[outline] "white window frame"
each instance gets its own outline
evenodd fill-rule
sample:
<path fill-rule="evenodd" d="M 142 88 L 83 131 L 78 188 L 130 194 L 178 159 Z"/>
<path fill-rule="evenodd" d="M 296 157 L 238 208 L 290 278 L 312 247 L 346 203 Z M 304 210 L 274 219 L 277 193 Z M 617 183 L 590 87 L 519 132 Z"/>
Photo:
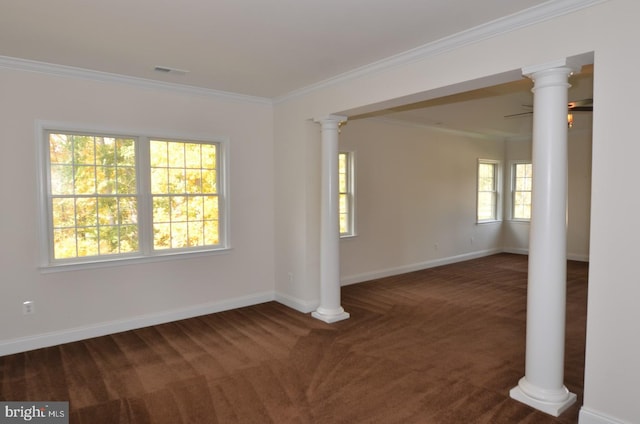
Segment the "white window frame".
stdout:
<path fill-rule="evenodd" d="M 502 194 L 501 190 L 502 184 L 502 174 L 501 163 L 499 160 L 489 159 L 478 159 L 476 166 L 476 224 L 499 222 L 502 220 Z M 480 178 L 480 165 L 484 164 L 494 165 L 494 188 L 493 192 L 495 193 L 494 200 L 494 217 L 487 219 L 480 219 L 479 216 Z"/>
<path fill-rule="evenodd" d="M 510 192 L 511 194 L 509 200 L 509 219 L 513 221 L 522 222 L 530 222 L 530 218 L 515 218 L 515 210 L 516 180 L 516 165 L 532 165 L 532 160 L 515 160 L 510 162 Z"/>
<path fill-rule="evenodd" d="M 347 215 L 349 231 L 345 232 L 340 232 L 340 238 L 356 237 L 356 227 L 355 212 L 356 208 L 355 193 L 355 152 L 351 151 L 340 151 L 338 155 L 346 155 L 347 159 L 347 166 L 346 173 L 347 183 L 346 192 L 341 192 L 339 186 L 339 195 L 345 194 L 348 199 L 348 208 Z"/>
<path fill-rule="evenodd" d="M 83 126 L 71 123 L 41 121 L 36 123 L 36 147 L 38 171 L 38 211 L 39 221 L 38 230 L 40 241 L 40 271 L 49 272 L 116 266 L 134 263 L 141 263 L 183 258 L 187 256 L 195 256 L 225 253 L 230 250 L 230 205 L 228 189 L 229 185 L 229 140 L 225 137 L 211 137 L 199 135 L 179 134 L 164 134 L 157 136 L 150 131 L 130 130 Z M 50 199 L 50 186 L 49 133 L 69 133 L 102 136 L 111 136 L 132 138 L 136 140 L 136 169 L 138 208 L 138 235 L 139 251 L 135 252 L 63 259 L 54 259 L 52 233 L 53 226 Z M 215 246 L 210 245 L 180 248 L 153 249 L 153 240 L 149 152 L 150 140 L 156 140 L 215 144 L 218 166 L 217 194 L 218 198 L 219 243 Z"/>

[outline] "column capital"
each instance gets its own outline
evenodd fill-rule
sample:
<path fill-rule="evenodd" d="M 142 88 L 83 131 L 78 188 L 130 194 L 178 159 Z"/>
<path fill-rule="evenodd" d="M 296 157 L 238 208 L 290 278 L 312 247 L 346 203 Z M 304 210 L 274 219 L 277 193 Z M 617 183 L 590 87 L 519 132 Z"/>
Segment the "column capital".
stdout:
<path fill-rule="evenodd" d="M 552 61 L 544 63 L 533 65 L 527 66 L 522 68 L 522 73 L 524 77 L 532 78 L 536 73 L 549 70 L 556 69 L 569 69 L 571 73 L 577 72 L 581 69 L 579 63 L 567 58 L 563 58 Z"/>
<path fill-rule="evenodd" d="M 327 116 L 318 117 L 313 119 L 314 122 L 321 124 L 322 128 L 338 128 L 340 124 L 344 123 L 348 120 L 348 116 L 334 115 L 325 115 Z"/>

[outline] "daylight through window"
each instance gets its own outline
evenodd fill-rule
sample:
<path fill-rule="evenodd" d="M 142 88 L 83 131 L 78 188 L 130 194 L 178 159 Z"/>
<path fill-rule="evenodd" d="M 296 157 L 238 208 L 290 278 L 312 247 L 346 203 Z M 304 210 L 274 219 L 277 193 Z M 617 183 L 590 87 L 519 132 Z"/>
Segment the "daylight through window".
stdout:
<path fill-rule="evenodd" d="M 512 218 L 519 220 L 530 220 L 531 216 L 532 181 L 532 163 L 514 163 L 512 172 L 513 178 L 512 185 L 513 203 Z"/>
<path fill-rule="evenodd" d="M 213 249 L 224 247 L 221 223 L 221 158 L 220 143 L 151 139 L 145 137 L 51 131 L 47 131 L 47 170 L 46 175 L 49 254 L 49 263 L 83 263 L 123 257 L 142 257 L 174 251 Z"/>
<path fill-rule="evenodd" d="M 485 222 L 498 220 L 498 162 L 492 161 L 480 160 L 478 163 L 478 174 L 477 211 L 477 218 L 478 222 Z"/>
<path fill-rule="evenodd" d="M 353 153 L 349 152 L 340 152 L 338 165 L 339 183 L 339 230 L 341 236 L 350 236 L 355 234 L 354 227 L 354 220 L 353 165 Z"/>

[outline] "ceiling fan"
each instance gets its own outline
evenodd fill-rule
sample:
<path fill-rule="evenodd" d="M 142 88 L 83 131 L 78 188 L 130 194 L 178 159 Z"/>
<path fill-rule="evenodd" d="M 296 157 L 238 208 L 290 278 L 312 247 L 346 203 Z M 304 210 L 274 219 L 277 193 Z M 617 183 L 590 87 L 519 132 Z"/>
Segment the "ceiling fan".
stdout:
<path fill-rule="evenodd" d="M 593 98 L 588 98 L 584 99 L 568 102 L 568 114 L 572 114 L 574 112 L 593 112 Z M 506 118 L 511 118 L 524 116 L 533 115 L 533 110 L 530 111 L 514 114 L 503 116 Z M 531 109 L 534 107 L 531 105 L 521 105 L 525 108 L 529 108 Z"/>

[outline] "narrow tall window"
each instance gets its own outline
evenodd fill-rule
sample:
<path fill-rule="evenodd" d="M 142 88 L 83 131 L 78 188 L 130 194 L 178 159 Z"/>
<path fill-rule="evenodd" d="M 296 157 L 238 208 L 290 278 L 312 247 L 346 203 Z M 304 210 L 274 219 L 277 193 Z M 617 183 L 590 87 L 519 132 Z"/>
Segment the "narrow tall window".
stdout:
<path fill-rule="evenodd" d="M 351 236 L 355 235 L 354 226 L 354 199 L 353 156 L 353 152 L 340 152 L 338 157 L 339 189 L 339 230 L 341 236 Z"/>
<path fill-rule="evenodd" d="M 477 196 L 477 222 L 484 222 L 495 221 L 499 219 L 498 210 L 498 206 L 499 194 L 498 189 L 499 171 L 499 162 L 487 160 L 478 160 L 477 187 L 478 187 Z"/>
<path fill-rule="evenodd" d="M 532 163 L 514 163 L 512 170 L 512 218 L 516 220 L 530 220 L 531 216 L 532 181 Z"/>
<path fill-rule="evenodd" d="M 81 133 L 66 131 L 44 131 L 46 141 L 43 149 L 46 169 L 43 182 L 46 196 L 43 200 L 43 226 L 48 232 L 42 236 L 48 241 L 48 257 L 46 265 L 76 264 L 130 258 L 141 258 L 177 252 L 222 249 L 226 247 L 222 207 L 224 201 L 222 165 L 222 143 L 156 139 L 139 135 L 133 136 Z"/>

